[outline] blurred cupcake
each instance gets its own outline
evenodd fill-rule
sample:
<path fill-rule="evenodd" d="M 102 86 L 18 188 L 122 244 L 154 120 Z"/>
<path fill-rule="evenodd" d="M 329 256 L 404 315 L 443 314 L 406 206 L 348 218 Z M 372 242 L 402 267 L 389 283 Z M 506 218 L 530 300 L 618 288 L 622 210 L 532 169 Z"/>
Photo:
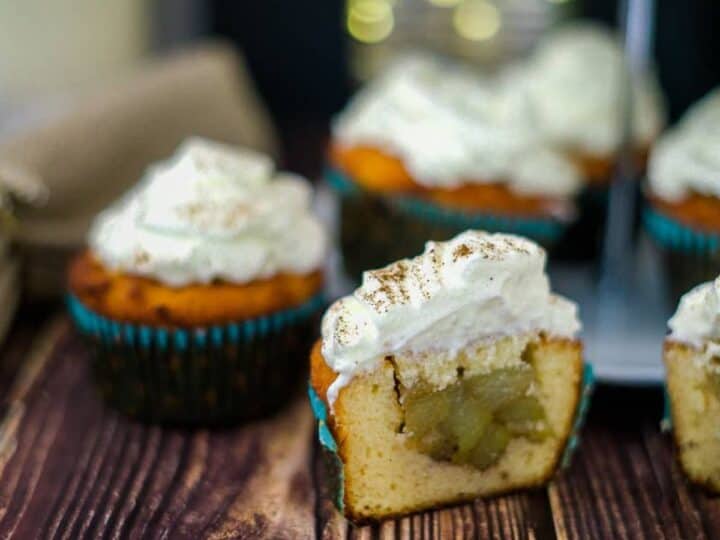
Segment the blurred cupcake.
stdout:
<path fill-rule="evenodd" d="M 362 90 L 334 122 L 327 177 L 332 186 L 342 194 L 342 220 L 341 241 L 346 268 L 351 276 L 358 277 L 364 269 L 377 267 L 420 251 L 428 238 L 444 241 L 469 227 L 521 234 L 548 246 L 555 244 L 576 216 L 573 198 L 582 185 L 577 169 L 567 158 L 541 142 L 525 115 L 519 115 L 494 80 L 485 79 L 427 57 L 412 56 L 396 63 L 385 74 Z"/>
<path fill-rule="evenodd" d="M 529 60 L 512 66 L 503 75 L 506 91 L 516 99 L 518 108 L 524 109 L 542 138 L 564 152 L 581 171 L 584 187 L 579 198 L 579 217 L 563 241 L 563 257 L 578 259 L 594 257 L 600 249 L 606 217 L 608 188 L 619 159 L 624 136 L 623 72 L 624 60 L 621 45 L 616 36 L 603 27 L 586 23 L 569 25 L 549 34 L 539 45 Z M 648 150 L 662 128 L 664 115 L 660 93 L 656 82 L 649 72 L 632 81 L 631 145 L 638 170 L 644 171 Z"/>
<path fill-rule="evenodd" d="M 539 45 L 528 62 L 510 69 L 508 83 L 521 91 L 527 101 L 528 113 L 543 137 L 565 151 L 581 169 L 584 179 L 589 186 L 605 186 L 610 182 L 624 135 L 623 89 L 625 68 L 621 42 L 613 33 L 603 27 L 586 23 L 566 26 L 548 35 Z M 644 168 L 649 148 L 660 133 L 664 122 L 662 99 L 657 83 L 651 73 L 647 72 L 631 81 L 632 93 L 631 143 L 640 168 Z"/>
<path fill-rule="evenodd" d="M 720 362 L 718 358 L 718 344 L 720 337 L 720 277 L 695 287 L 684 295 L 675 313 L 668 323 L 671 332 L 665 340 L 663 356 L 666 374 L 666 384 L 670 423 L 680 464 L 687 477 L 693 482 L 716 494 L 720 494 L 720 393 Z"/>
<path fill-rule="evenodd" d="M 142 182 L 121 200 L 96 218 L 89 235 L 89 249 L 75 258 L 69 270 L 69 308 L 76 325 L 94 346 L 93 366 L 101 391 L 109 402 L 130 415 L 146 420 L 176 423 L 221 423 L 266 413 L 280 405 L 301 378 L 303 361 L 297 356 L 310 343 L 317 315 L 322 306 L 322 267 L 325 251 L 325 234 L 318 220 L 309 211 L 311 189 L 302 178 L 286 173 L 275 173 L 270 159 L 247 149 L 237 149 L 201 139 L 190 139 L 167 161 L 151 167 Z"/>
<path fill-rule="evenodd" d="M 714 91 L 689 109 L 679 124 L 662 137 L 654 147 L 650 158 L 646 193 L 649 205 L 644 216 L 646 229 L 662 250 L 666 260 L 674 300 L 678 299 L 688 289 L 698 284 L 712 279 L 720 273 L 720 89 Z"/>

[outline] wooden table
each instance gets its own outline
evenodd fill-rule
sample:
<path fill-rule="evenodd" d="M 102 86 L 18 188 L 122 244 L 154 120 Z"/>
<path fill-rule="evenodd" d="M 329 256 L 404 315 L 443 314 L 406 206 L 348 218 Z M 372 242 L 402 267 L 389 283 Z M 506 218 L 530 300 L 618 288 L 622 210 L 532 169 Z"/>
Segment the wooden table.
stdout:
<path fill-rule="evenodd" d="M 309 407 L 302 393 L 280 416 L 233 430 L 189 431 L 151 427 L 131 422 L 102 406 L 89 380 L 85 350 L 62 315 L 49 316 L 25 310 L 15 325 L 0 362 L 0 395 L 3 419 L 0 428 L 0 538 L 315 538 L 570 538 L 577 539 L 600 538 L 720 538 L 720 498 L 711 498 L 686 484 L 673 458 L 670 438 L 658 431 L 663 401 L 660 390 L 598 388 L 580 447 L 572 465 L 546 489 L 500 497 L 361 528 L 353 528 L 335 511 L 324 490 L 324 480 Z"/>

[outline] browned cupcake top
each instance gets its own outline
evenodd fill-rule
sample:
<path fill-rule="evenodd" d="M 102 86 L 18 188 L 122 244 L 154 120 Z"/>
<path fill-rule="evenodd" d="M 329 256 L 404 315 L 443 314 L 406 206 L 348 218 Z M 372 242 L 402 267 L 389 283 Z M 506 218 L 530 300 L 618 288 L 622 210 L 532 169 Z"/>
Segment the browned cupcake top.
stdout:
<path fill-rule="evenodd" d="M 570 210 L 566 199 L 515 193 L 504 182 L 486 182 L 470 181 L 458 187 L 429 187 L 419 184 L 409 173 L 402 160 L 377 147 L 364 146 L 348 147 L 333 146 L 330 150 L 329 157 L 332 163 L 356 182 L 363 188 L 373 193 L 390 194 L 410 194 L 427 199 L 446 207 L 464 210 L 491 211 L 505 215 L 529 217 L 542 217 L 550 215 L 563 214 Z"/>
<path fill-rule="evenodd" d="M 88 308 L 111 319 L 138 324 L 157 325 L 171 327 L 188 327 L 207 326 L 249 319 L 300 305 L 319 292 L 322 286 L 322 273 L 317 271 L 306 274 L 278 274 L 268 279 L 257 280 L 246 284 L 235 284 L 221 281 L 205 284 L 173 288 L 151 279 L 109 270 L 88 250 L 77 256 L 70 265 L 68 279 L 69 290 Z"/>

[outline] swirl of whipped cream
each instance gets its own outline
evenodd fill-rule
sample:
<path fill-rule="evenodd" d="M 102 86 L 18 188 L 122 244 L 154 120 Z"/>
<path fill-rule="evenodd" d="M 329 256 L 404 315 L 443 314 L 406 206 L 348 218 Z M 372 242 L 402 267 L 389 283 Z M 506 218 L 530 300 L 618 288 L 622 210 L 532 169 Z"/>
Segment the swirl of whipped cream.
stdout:
<path fill-rule="evenodd" d="M 322 321 L 322 351 L 325 361 L 339 375 L 329 390 L 328 399 L 332 402 L 341 388 L 356 374 L 374 369 L 378 358 L 401 351 L 422 351 L 438 349 L 457 351 L 482 339 L 537 332 L 572 338 L 581 328 L 575 303 L 551 293 L 548 278 L 544 270 L 546 255 L 544 250 L 532 241 L 510 234 L 492 234 L 480 231 L 467 231 L 446 242 L 428 242 L 423 254 L 411 259 L 400 260 L 382 269 L 365 272 L 362 284 L 352 295 L 339 299 L 329 308 Z"/>
<path fill-rule="evenodd" d="M 601 26 L 585 24 L 576 24 L 561 28 L 542 41 L 530 59 L 523 64 L 513 66 L 506 75 L 507 92 L 519 92 L 527 101 L 528 115 L 534 118 L 537 127 L 545 137 L 559 145 L 593 155 L 606 156 L 616 152 L 621 142 L 623 134 L 622 88 L 625 67 L 621 46 L 613 34 Z M 662 101 L 658 86 L 652 74 L 645 73 L 632 81 L 633 112 L 632 131 L 634 141 L 640 146 L 648 146 L 660 131 L 664 120 Z"/>
<path fill-rule="evenodd" d="M 692 193 L 720 197 L 720 89 L 716 89 L 691 107 L 678 125 L 660 138 L 651 153 L 648 170 L 649 188 L 654 195 L 671 202 L 681 201 Z"/>
<path fill-rule="evenodd" d="M 270 158 L 250 150 L 240 149 L 193 137 L 181 145 L 173 157 L 150 168 L 142 181 L 124 197 L 96 217 L 89 234 L 89 244 L 96 257 L 108 268 L 151 278 L 173 287 L 208 283 L 219 278 L 234 283 L 244 283 L 283 272 L 306 273 L 316 270 L 322 265 L 326 246 L 326 235 L 319 221 L 310 212 L 311 188 L 303 178 L 287 173 L 276 173 Z"/>
<path fill-rule="evenodd" d="M 670 328 L 669 340 L 687 344 L 699 350 L 703 353 L 699 358 L 701 363 L 711 365 L 710 359 L 720 355 L 720 278 L 716 278 L 714 281 L 701 284 L 694 288 L 683 296 L 675 313 L 667 324 Z M 713 369 L 720 372 L 720 366 L 712 364 Z"/>
<path fill-rule="evenodd" d="M 413 55 L 397 61 L 381 76 L 363 88 L 333 123 L 333 135 L 336 143 L 345 146 L 365 145 L 379 147 L 400 158 L 416 181 L 428 187 L 453 187 L 468 183 L 486 183 L 505 182 L 512 191 L 522 194 L 570 198 L 581 189 L 581 179 L 576 168 L 569 160 L 542 141 L 529 123 L 531 119 L 516 113 L 516 109 L 493 79 L 484 78 L 455 66 L 449 66 L 432 57 Z"/>

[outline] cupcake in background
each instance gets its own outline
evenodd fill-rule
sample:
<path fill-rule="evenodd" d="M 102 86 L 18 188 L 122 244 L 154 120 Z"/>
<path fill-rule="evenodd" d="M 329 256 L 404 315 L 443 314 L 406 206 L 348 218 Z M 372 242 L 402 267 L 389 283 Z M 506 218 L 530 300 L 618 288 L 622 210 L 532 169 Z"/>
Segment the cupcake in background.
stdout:
<path fill-rule="evenodd" d="M 683 296 L 677 310 L 668 323 L 671 331 L 665 341 L 664 350 L 664 360 L 667 377 L 666 384 L 671 423 L 679 461 L 684 472 L 691 481 L 715 493 L 720 493 L 720 436 L 720 362 L 718 358 L 718 342 L 720 335 L 720 277 L 696 287 Z"/>
<path fill-rule="evenodd" d="M 613 33 L 601 26 L 583 23 L 561 27 L 542 40 L 530 58 L 509 68 L 503 75 L 506 92 L 515 97 L 518 108 L 524 109 L 542 138 L 561 151 L 576 164 L 582 175 L 584 188 L 578 200 L 580 210 L 579 217 L 564 241 L 562 256 L 575 259 L 592 258 L 599 252 L 607 211 L 607 191 L 620 158 L 624 135 L 624 114 L 623 92 L 625 67 L 621 43 Z M 649 149 L 663 127 L 664 109 L 658 85 L 653 75 L 648 72 L 632 80 L 631 146 L 638 172 L 644 170 Z"/>
<path fill-rule="evenodd" d="M 150 168 L 145 178 L 125 197 L 96 218 L 89 235 L 89 248 L 74 259 L 69 270 L 69 307 L 77 327 L 93 345 L 93 369 L 104 397 L 114 406 L 139 419 L 176 423 L 218 424 L 267 413 L 278 407 L 302 378 L 302 352 L 311 342 L 318 313 L 322 307 L 323 264 L 326 247 L 325 231 L 310 211 L 311 188 L 305 180 L 292 174 L 275 172 L 272 160 L 251 150 L 240 149 L 201 139 L 186 140 L 171 159 Z"/>
<path fill-rule="evenodd" d="M 530 116 L 542 137 L 563 150 L 580 168 L 584 179 L 589 186 L 607 186 L 619 157 L 624 131 L 623 91 L 625 67 L 621 41 L 612 32 L 601 26 L 585 23 L 563 26 L 542 40 L 528 61 L 512 67 L 506 75 L 509 92 L 519 93 Z M 652 73 L 648 72 L 631 80 L 632 94 L 631 142 L 639 168 L 643 169 L 650 147 L 661 131 L 664 123 L 664 110 L 660 90 Z"/>
<path fill-rule="evenodd" d="M 569 159 L 546 144 L 538 137 L 527 116 L 520 114 L 495 79 L 484 78 L 435 58 L 415 55 L 398 61 L 380 77 L 364 87 L 334 122 L 327 177 L 332 186 L 342 195 L 342 220 L 341 241 L 346 270 L 357 279 L 363 270 L 377 267 L 420 251 L 427 239 L 445 240 L 468 228 L 476 228 L 522 234 L 546 246 L 555 245 L 576 217 L 574 198 L 581 187 L 581 179 L 577 169 Z"/>
<path fill-rule="evenodd" d="M 672 294 L 675 301 L 686 291 L 697 284 L 712 279 L 720 273 L 720 90 L 715 90 L 689 109 L 679 123 L 662 137 L 653 148 L 650 158 L 646 191 L 648 206 L 644 215 L 646 229 L 662 251 L 668 271 Z"/>

